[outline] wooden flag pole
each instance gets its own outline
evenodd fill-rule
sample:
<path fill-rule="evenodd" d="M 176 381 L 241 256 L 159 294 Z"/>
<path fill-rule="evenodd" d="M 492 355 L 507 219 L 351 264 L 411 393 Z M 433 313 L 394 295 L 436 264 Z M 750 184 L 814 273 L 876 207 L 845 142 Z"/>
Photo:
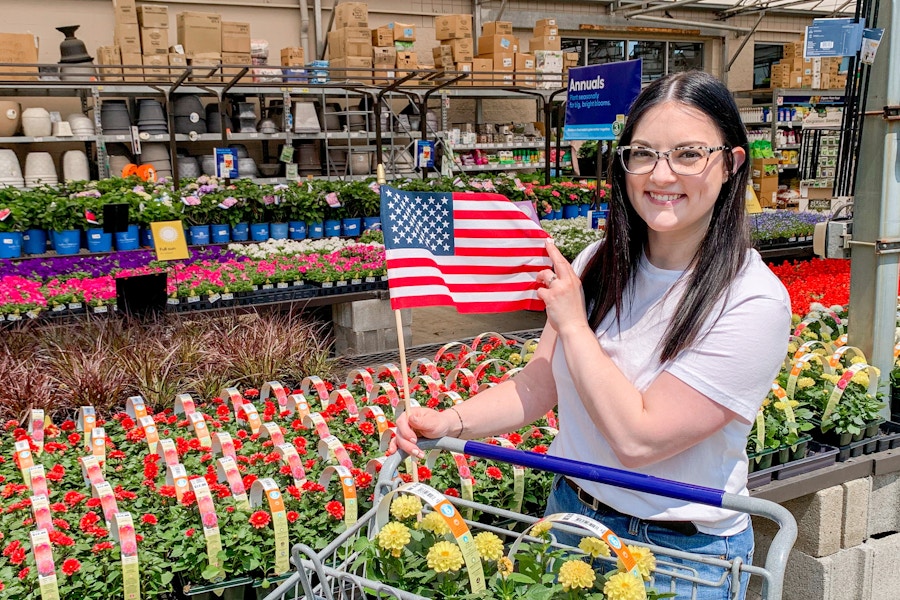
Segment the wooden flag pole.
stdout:
<path fill-rule="evenodd" d="M 411 406 L 408 371 L 402 323 L 401 311 L 395 308 L 395 327 L 397 334 L 402 383 L 402 394 L 403 410 L 408 412 Z M 414 482 L 419 482 L 417 465 L 411 456 L 406 459 L 407 469 L 410 473 Z M 378 164 L 376 172 L 377 176 L 377 183 L 380 185 L 386 185 L 386 179 L 385 170 L 383 164 Z"/>

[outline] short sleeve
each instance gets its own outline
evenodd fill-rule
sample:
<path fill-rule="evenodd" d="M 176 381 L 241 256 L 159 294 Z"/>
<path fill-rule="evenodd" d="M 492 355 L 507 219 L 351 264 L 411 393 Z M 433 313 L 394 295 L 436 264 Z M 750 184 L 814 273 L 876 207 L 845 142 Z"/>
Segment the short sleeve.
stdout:
<path fill-rule="evenodd" d="M 752 422 L 780 369 L 787 350 L 791 314 L 789 303 L 777 294 L 751 296 L 726 305 L 726 309 L 698 341 L 675 359 L 665 370 L 716 402 L 739 415 L 748 422 Z"/>
<path fill-rule="evenodd" d="M 603 240 L 599 240 L 594 242 L 593 242 L 582 250 L 575 258 L 572 262 L 573 270 L 581 277 L 589 261 L 597 251 L 598 251 Z"/>

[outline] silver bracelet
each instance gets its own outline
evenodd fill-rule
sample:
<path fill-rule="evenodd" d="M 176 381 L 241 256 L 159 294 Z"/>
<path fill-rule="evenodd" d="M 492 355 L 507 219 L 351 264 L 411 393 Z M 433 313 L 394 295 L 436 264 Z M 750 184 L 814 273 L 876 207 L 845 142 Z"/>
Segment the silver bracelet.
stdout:
<path fill-rule="evenodd" d="M 461 416 L 455 408 L 455 407 L 451 406 L 449 410 L 451 410 L 456 414 L 460 424 L 460 432 L 454 437 L 461 437 L 464 430 L 464 425 Z"/>

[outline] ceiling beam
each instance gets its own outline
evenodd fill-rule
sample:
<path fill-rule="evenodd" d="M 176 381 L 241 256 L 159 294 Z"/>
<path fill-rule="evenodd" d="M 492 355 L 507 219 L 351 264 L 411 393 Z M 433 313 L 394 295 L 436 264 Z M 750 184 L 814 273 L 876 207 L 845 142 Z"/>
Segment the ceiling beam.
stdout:
<path fill-rule="evenodd" d="M 655 11 L 663 10 L 696 3 L 701 0 L 675 0 L 677 1 L 657 4 L 633 11 L 624 12 L 621 16 L 628 18 Z"/>

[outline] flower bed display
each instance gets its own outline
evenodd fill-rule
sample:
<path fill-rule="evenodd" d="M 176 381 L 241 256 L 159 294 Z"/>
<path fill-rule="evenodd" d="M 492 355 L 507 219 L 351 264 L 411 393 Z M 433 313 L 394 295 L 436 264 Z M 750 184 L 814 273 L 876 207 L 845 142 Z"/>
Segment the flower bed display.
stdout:
<path fill-rule="evenodd" d="M 231 387 L 206 401 L 197 394 L 181 394 L 147 403 L 139 396 L 128 397 L 124 409 L 97 413 L 80 402 L 77 417 L 61 419 L 62 405 L 28 410 L 25 421 L 8 420 L 0 437 L 0 473 L 4 506 L 0 521 L 3 551 L 0 560 L 0 597 L 39 598 L 38 573 L 55 576 L 61 598 L 103 598 L 120 596 L 133 585 L 140 585 L 142 598 L 164 597 L 178 582 L 201 586 L 242 576 L 262 580 L 288 571 L 287 548 L 298 541 L 320 549 L 371 505 L 373 477 L 378 473 L 399 388 L 397 367 L 387 365 L 351 372 L 342 385 L 310 375 L 285 387 L 275 381 L 241 393 Z M 469 346 L 448 345 L 432 360 L 419 360 L 412 373 L 411 392 L 429 405 L 463 400 L 476 390 L 510 376 L 516 363 L 527 361 L 533 346 L 486 335 Z M 449 494 L 469 495 L 480 501 L 527 510 L 538 506 L 549 485 L 549 474 L 524 478 L 524 493 L 500 500 L 494 490 L 514 487 L 503 481 L 519 479 L 477 459 L 443 461 L 443 457 L 416 468 L 418 478 Z M 546 421 L 498 439 L 494 442 L 538 450 L 553 438 L 551 414 Z"/>

